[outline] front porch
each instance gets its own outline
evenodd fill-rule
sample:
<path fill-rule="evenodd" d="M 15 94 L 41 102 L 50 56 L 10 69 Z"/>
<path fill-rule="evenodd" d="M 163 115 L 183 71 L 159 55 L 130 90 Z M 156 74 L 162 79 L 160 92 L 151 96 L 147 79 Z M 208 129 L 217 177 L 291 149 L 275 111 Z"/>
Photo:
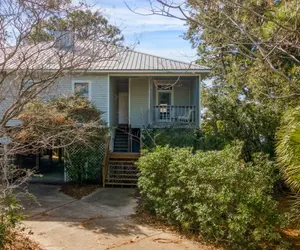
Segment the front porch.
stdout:
<path fill-rule="evenodd" d="M 167 127 L 171 125 L 175 125 L 181 127 L 200 127 L 200 76 L 196 76 L 130 76 L 126 77 L 114 76 L 110 76 L 109 100 L 109 126 L 115 128 L 122 124 L 132 128 L 163 127 Z"/>

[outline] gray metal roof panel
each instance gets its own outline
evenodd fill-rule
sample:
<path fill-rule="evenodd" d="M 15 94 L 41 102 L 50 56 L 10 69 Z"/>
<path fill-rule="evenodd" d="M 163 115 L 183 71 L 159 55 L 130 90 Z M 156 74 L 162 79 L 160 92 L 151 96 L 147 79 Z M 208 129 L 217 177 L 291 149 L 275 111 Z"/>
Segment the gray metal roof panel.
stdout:
<path fill-rule="evenodd" d="M 77 61 L 84 60 L 88 61 L 89 58 L 96 58 L 87 68 L 79 63 L 73 70 L 82 70 L 87 69 L 91 70 L 108 71 L 115 70 L 120 71 L 124 70 L 135 71 L 173 71 L 180 70 L 178 71 L 186 70 L 187 72 L 192 71 L 209 71 L 209 68 L 196 64 L 188 63 L 149 54 L 108 45 L 96 45 L 90 42 L 89 43 L 82 42 L 74 44 L 76 45 L 72 51 L 65 51 L 56 49 L 49 43 L 43 43 L 35 45 L 27 45 L 18 49 L 14 57 L 5 65 L 5 69 L 17 69 L 20 65 L 20 61 L 24 60 L 23 64 L 21 68 L 30 67 L 33 69 L 53 70 L 59 68 L 60 56 L 63 55 L 63 58 L 71 58 L 75 56 Z M 4 61 L 4 55 L 0 53 L 0 66 Z"/>

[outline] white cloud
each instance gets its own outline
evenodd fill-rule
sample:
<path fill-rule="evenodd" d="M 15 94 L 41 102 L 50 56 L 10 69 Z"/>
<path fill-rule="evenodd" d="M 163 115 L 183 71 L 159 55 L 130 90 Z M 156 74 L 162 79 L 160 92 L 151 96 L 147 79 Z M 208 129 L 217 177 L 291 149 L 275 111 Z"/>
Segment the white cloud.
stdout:
<path fill-rule="evenodd" d="M 109 19 L 110 23 L 119 27 L 125 36 L 127 43 L 134 43 L 140 40 L 140 44 L 136 45 L 137 50 L 147 53 L 182 61 L 191 62 L 195 60 L 196 51 L 191 48 L 190 44 L 181 37 L 187 29 L 184 22 L 180 20 L 156 15 L 139 15 L 134 13 L 127 8 L 124 2 L 127 2 L 130 7 L 140 13 L 149 13 L 149 2 L 146 0 L 86 0 L 93 5 L 95 9 L 103 8 L 103 13 Z"/>
<path fill-rule="evenodd" d="M 137 14 L 128 9 L 125 4 L 120 1 L 122 3 L 116 4 L 114 7 L 114 2 L 108 1 L 110 2 L 103 2 L 101 4 L 102 7 L 104 7 L 104 13 L 114 25 L 120 26 L 124 34 L 131 34 L 144 32 L 161 31 L 170 31 L 175 30 L 185 32 L 186 28 L 183 21 L 177 19 L 169 18 L 161 16 L 153 15 L 145 15 L 147 16 Z M 135 11 L 138 13 L 147 13 L 143 8 L 139 8 Z M 134 8 L 134 4 L 127 3 Z M 95 9 L 99 7 L 99 5 L 95 5 Z"/>

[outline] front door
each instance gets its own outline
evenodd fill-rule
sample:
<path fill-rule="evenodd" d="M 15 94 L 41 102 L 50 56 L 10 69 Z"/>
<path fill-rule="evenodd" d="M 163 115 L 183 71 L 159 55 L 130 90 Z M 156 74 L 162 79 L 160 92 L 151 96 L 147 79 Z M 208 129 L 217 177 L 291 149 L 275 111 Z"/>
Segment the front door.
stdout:
<path fill-rule="evenodd" d="M 119 95 L 118 102 L 119 110 L 118 114 L 119 112 L 118 120 L 119 124 L 128 124 L 128 113 L 129 115 L 128 108 L 128 92 L 120 92 Z"/>
<path fill-rule="evenodd" d="M 162 121 L 171 121 L 171 113 L 172 95 L 172 91 L 162 90 L 160 91 L 158 91 L 158 96 L 159 114 L 159 120 Z"/>

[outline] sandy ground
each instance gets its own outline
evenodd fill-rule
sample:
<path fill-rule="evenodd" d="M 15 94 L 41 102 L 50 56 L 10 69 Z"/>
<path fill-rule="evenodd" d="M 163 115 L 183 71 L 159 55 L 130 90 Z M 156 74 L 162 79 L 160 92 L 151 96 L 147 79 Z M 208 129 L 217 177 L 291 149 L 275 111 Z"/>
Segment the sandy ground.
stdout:
<path fill-rule="evenodd" d="M 48 250 L 95 249 L 100 250 L 104 249 L 133 250 L 176 250 L 187 249 L 192 250 L 200 249 L 204 250 L 212 248 L 183 238 L 175 233 L 153 228 L 149 226 L 140 225 L 133 220 L 128 216 L 135 212 L 136 201 L 133 189 L 105 188 L 98 189 L 96 192 L 79 200 L 74 199 L 59 192 L 59 186 L 52 185 L 32 184 L 29 187 L 30 192 L 35 195 L 40 204 L 36 204 L 33 200 L 27 198 L 23 198 L 23 203 L 27 217 L 24 223 L 26 227 L 32 230 L 33 234 L 31 238 L 39 243 L 41 247 Z"/>

